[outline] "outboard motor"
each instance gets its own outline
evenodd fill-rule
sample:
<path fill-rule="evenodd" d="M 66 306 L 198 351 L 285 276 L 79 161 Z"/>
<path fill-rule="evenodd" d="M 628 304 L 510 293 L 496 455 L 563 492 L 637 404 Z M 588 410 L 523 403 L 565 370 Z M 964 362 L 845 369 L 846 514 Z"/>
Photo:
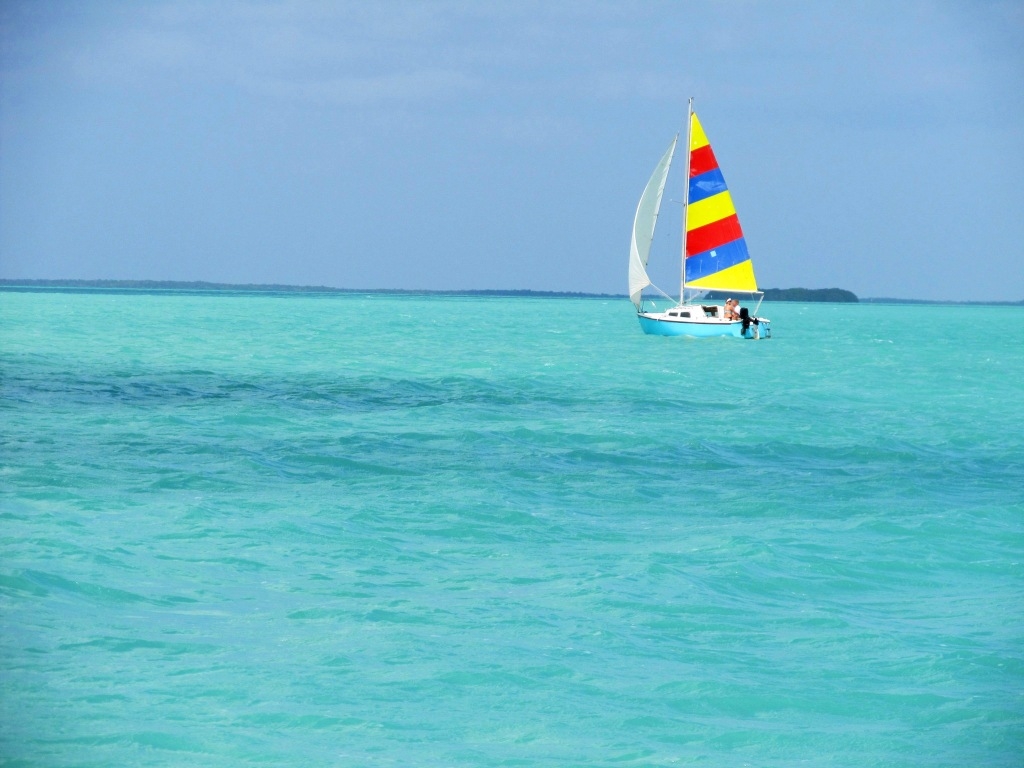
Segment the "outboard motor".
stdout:
<path fill-rule="evenodd" d="M 759 320 L 755 317 L 751 317 L 747 308 L 742 306 L 740 309 L 740 318 L 742 321 L 742 332 L 745 337 L 751 324 L 759 325 Z"/>

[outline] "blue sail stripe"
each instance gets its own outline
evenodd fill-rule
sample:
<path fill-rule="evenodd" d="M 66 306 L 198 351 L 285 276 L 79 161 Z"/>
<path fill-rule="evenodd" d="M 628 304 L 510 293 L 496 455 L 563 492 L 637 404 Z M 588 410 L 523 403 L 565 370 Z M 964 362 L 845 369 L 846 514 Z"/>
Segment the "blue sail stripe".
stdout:
<path fill-rule="evenodd" d="M 689 194 L 688 199 L 690 203 L 694 203 L 727 190 L 726 184 L 720 169 L 716 168 L 690 179 L 689 186 Z"/>
<path fill-rule="evenodd" d="M 743 237 L 710 250 L 686 258 L 686 282 L 700 279 L 716 273 L 750 259 L 745 239 Z"/>

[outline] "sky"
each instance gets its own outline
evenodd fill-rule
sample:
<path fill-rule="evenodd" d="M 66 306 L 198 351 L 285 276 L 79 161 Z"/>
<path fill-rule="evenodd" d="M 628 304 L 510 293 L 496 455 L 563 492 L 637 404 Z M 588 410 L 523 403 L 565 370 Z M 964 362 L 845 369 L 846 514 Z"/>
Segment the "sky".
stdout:
<path fill-rule="evenodd" d="M 1024 293 L 1024 1 L 954 0 L 584 2 L 580 1 L 144 2 L 5 0 L 0 5 L 0 278 L 168 280 L 315 285 L 359 289 L 520 289 L 625 294 L 632 215 L 649 174 L 683 122 L 690 96 L 729 184 L 761 287 L 847 288 L 862 297 L 1018 301 Z M 652 254 L 652 278 L 667 291 L 678 291 L 679 232 L 665 224 Z M 662 218 L 681 207 L 671 185 Z"/>

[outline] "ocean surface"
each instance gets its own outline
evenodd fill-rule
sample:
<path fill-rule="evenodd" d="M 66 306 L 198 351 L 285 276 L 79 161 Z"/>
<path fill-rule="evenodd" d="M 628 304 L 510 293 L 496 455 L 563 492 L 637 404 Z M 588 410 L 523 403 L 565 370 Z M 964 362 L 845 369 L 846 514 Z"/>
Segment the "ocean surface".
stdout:
<path fill-rule="evenodd" d="M 1020 307 L 774 304 L 761 309 L 774 323 L 771 341 L 666 339 L 642 335 L 628 300 L 242 294 L 0 292 L 0 764 L 7 766 L 876 766 L 1021 766 L 1024 761 L 1024 312 Z"/>

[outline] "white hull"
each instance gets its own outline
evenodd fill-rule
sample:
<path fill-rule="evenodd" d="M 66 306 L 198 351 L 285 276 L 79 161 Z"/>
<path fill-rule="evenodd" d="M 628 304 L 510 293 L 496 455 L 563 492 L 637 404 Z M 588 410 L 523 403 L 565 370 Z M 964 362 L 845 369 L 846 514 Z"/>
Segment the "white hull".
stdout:
<path fill-rule="evenodd" d="M 751 318 L 745 324 L 743 320 L 728 320 L 724 318 L 724 307 L 704 305 L 681 305 L 662 312 L 638 312 L 637 317 L 644 332 L 651 335 L 672 336 L 715 337 L 719 336 L 754 339 L 771 337 L 770 321 L 765 318 Z"/>

